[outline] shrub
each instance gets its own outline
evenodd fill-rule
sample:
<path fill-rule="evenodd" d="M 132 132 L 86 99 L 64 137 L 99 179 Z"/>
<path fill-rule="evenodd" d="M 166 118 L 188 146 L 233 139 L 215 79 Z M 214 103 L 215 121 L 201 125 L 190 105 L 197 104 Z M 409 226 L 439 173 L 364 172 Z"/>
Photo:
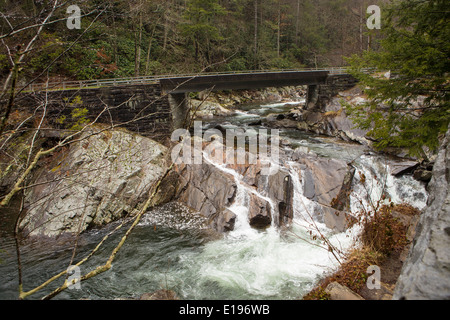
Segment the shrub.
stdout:
<path fill-rule="evenodd" d="M 380 253 L 387 255 L 396 250 L 400 250 L 407 244 L 406 235 L 407 227 L 391 214 L 395 206 L 391 205 L 390 206 L 384 205 L 379 210 L 374 213 L 373 217 L 364 220 L 363 225 L 363 231 L 361 235 L 361 238 L 364 245 Z"/>

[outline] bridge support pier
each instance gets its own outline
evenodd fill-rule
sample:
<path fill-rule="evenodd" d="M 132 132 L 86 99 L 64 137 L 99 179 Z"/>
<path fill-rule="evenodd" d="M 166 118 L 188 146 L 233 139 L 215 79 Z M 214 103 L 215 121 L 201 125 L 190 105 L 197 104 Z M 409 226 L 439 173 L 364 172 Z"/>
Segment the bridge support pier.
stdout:
<path fill-rule="evenodd" d="M 168 95 L 168 99 L 170 107 L 172 113 L 173 125 L 173 130 L 179 129 L 186 128 L 189 117 L 189 108 L 188 97 L 187 93 L 173 93 Z"/>
<path fill-rule="evenodd" d="M 317 107 L 319 99 L 319 95 L 320 85 L 308 85 L 306 101 L 306 104 L 307 110 L 313 110 Z"/>

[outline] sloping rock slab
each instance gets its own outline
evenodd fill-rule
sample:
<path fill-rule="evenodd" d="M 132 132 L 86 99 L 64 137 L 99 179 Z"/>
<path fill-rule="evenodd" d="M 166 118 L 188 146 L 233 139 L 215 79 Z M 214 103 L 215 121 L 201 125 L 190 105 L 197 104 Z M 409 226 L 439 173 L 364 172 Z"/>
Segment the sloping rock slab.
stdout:
<path fill-rule="evenodd" d="M 146 200 L 149 191 L 166 170 L 165 154 L 167 149 L 153 140 L 119 129 L 91 135 L 94 131 L 86 132 L 80 142 L 72 144 L 62 160 L 57 163 L 51 162 L 38 171 L 34 179 L 35 186 L 26 190 L 25 199 L 27 213 L 21 224 L 21 228 L 29 235 L 54 237 L 66 233 L 74 234 L 83 231 L 92 226 L 102 226 L 137 210 L 139 205 Z"/>

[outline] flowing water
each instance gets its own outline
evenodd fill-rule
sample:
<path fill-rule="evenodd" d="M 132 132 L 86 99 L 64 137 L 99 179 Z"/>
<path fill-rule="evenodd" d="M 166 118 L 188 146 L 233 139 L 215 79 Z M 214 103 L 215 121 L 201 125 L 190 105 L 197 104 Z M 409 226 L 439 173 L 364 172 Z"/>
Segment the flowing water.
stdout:
<path fill-rule="evenodd" d="M 171 203 L 147 213 L 119 253 L 111 269 L 107 272 L 81 283 L 81 288 L 63 291 L 56 299 L 99 299 L 132 298 L 164 288 L 174 290 L 181 299 L 299 299 L 312 288 L 320 278 L 337 266 L 337 261 L 319 239 L 313 241 L 309 230 L 320 231 L 336 247 L 344 251 L 352 245 L 358 228 L 339 233 L 330 230 L 314 215 L 316 203 L 303 196 L 303 187 L 295 168 L 295 162 L 288 162 L 284 169 L 290 173 L 294 187 L 294 220 L 291 228 L 280 229 L 273 225 L 264 231 L 251 228 L 247 220 L 249 194 L 253 193 L 271 203 L 266 197 L 242 183 L 242 177 L 231 169 L 216 165 L 220 169 L 233 175 L 238 189 L 235 202 L 229 209 L 237 215 L 235 230 L 219 238 L 205 227 L 205 221 L 180 204 Z M 294 149 L 300 147 L 312 151 L 320 156 L 354 161 L 357 171 L 354 182 L 354 191 L 351 198 L 351 208 L 356 211 L 369 204 L 368 197 L 376 200 L 385 189 L 394 202 L 409 202 L 420 208 L 425 207 L 426 193 L 423 185 L 408 176 L 397 178 L 385 174 L 386 166 L 382 157 L 374 155 L 366 155 L 362 146 L 339 142 L 333 139 L 302 133 L 292 129 L 281 130 L 281 137 L 290 143 L 286 148 Z M 24 289 L 28 290 L 71 265 L 73 238 L 57 244 L 27 243 L 22 247 Z M 11 236 L 12 225 L 2 218 L 0 241 L 0 299 L 16 299 L 18 282 L 14 242 Z M 234 116 L 211 120 L 205 124 L 204 129 L 220 125 L 226 128 L 246 127 L 268 113 L 284 112 L 293 106 L 284 104 L 246 105 Z M 121 222 L 116 222 L 103 229 L 88 231 L 80 236 L 74 261 L 78 261 L 87 255 L 105 235 L 111 232 Z M 100 251 L 81 267 L 80 272 L 84 274 L 104 263 L 126 230 L 127 224 L 121 230 L 112 234 Z M 364 187 L 358 182 L 362 173 L 374 184 Z M 32 297 L 39 299 L 57 286 L 53 285 Z"/>

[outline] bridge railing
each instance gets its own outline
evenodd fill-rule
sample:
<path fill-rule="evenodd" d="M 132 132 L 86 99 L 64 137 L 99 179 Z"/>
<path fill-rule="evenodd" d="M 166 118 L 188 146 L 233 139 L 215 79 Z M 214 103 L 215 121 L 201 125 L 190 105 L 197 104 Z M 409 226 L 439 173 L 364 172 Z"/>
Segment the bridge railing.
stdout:
<path fill-rule="evenodd" d="M 342 74 L 346 74 L 347 72 L 345 67 L 334 67 L 330 68 L 314 68 L 292 69 L 253 70 L 247 71 L 208 72 L 195 74 L 157 75 L 122 78 L 99 79 L 78 81 L 65 81 L 46 83 L 33 83 L 29 85 L 26 91 L 31 92 L 49 90 L 76 90 L 90 88 L 109 87 L 114 86 L 136 84 L 156 84 L 161 79 L 186 77 L 209 76 L 223 75 L 244 74 L 272 73 L 287 72 L 312 71 L 328 71 L 331 75 Z"/>

